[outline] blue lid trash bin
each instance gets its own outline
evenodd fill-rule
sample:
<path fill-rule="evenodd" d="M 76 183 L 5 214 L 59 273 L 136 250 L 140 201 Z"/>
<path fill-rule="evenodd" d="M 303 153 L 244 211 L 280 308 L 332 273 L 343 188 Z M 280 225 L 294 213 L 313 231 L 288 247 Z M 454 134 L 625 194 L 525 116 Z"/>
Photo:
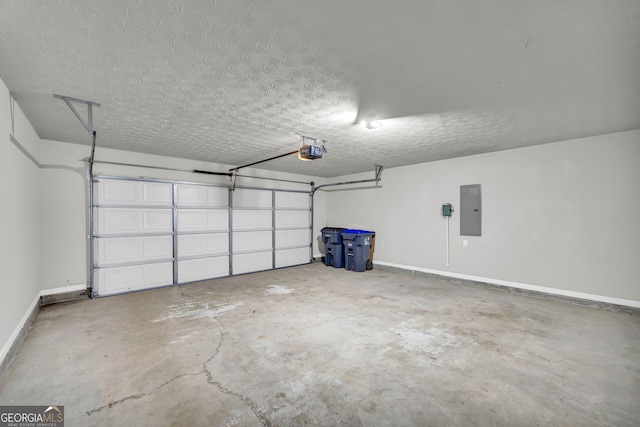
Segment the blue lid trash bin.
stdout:
<path fill-rule="evenodd" d="M 323 243 L 325 244 L 325 266 L 332 266 L 335 268 L 344 268 L 344 253 L 342 236 L 341 234 L 344 228 L 330 227 L 325 227 L 321 230 Z"/>
<path fill-rule="evenodd" d="M 372 256 L 374 245 L 375 232 L 366 230 L 345 229 L 341 232 L 342 236 L 344 249 L 344 269 L 360 272 L 372 269 Z"/>

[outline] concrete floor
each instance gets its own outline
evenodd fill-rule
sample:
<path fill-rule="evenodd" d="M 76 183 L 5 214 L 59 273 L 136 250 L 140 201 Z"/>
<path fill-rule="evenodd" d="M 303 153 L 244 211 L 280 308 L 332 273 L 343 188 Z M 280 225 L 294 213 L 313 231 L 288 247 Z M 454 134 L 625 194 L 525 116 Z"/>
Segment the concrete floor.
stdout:
<path fill-rule="evenodd" d="M 141 426 L 145 425 L 224 426 L 297 426 L 302 425 L 343 426 L 560 425 L 637 426 L 640 421 L 640 319 L 637 314 L 619 313 L 377 269 L 362 274 L 317 264 L 99 299 L 70 302 L 43 307 L 18 354 L 0 383 L 0 404 L 65 405 L 66 426 Z"/>

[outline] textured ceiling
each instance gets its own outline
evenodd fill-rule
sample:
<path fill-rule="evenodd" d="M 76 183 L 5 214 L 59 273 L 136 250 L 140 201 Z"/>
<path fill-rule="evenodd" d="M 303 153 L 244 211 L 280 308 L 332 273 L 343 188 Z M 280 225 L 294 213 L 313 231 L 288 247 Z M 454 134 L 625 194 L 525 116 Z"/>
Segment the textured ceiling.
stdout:
<path fill-rule="evenodd" d="M 333 0 L 209 1 L 163 0 L 1 0 L 0 5 L 0 76 L 42 138 L 89 145 L 90 137 L 62 100 L 52 98 L 54 93 L 101 103 L 93 112 L 98 147 L 104 147 L 229 164 L 238 166 L 291 151 L 301 146 L 296 132 L 327 140 L 325 158 L 303 163 L 293 156 L 261 164 L 261 168 L 328 177 L 372 170 L 375 163 L 390 167 L 640 128 L 640 2 L 636 0 L 542 0 L 538 1 L 470 0 L 341 1 Z M 353 124 L 357 119 L 381 119 L 382 127 L 372 130 Z"/>

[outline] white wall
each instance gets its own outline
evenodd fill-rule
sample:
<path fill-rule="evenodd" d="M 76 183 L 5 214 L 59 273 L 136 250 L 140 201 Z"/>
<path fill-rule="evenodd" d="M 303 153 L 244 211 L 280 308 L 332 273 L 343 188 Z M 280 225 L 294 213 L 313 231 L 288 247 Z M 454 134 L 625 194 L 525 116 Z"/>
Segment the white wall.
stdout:
<path fill-rule="evenodd" d="M 16 103 L 12 102 L 9 92 L 4 83 L 0 81 L 0 183 L 0 199 L 3 203 L 0 212 L 0 363 L 9 349 L 5 344 L 9 342 L 18 325 L 38 294 L 39 289 L 38 276 L 38 247 L 40 239 L 40 228 L 38 218 L 38 167 L 14 145 L 10 138 L 12 133 L 19 142 L 33 153 L 37 153 L 37 146 L 39 139 Z M 14 113 L 14 118 L 12 126 L 12 105 Z"/>
<path fill-rule="evenodd" d="M 491 282 L 521 285 L 573 296 L 598 296 L 600 300 L 623 303 L 640 301 L 640 131 L 632 131 L 385 170 L 380 189 L 329 192 L 327 225 L 376 230 L 376 251 L 373 260 L 386 264 L 462 277 L 470 276 Z M 459 187 L 464 184 L 482 184 L 483 229 L 481 237 L 461 237 L 459 233 L 459 212 L 455 212 L 450 225 L 451 247 L 451 266 L 446 268 L 446 247 L 445 221 L 440 215 L 440 204 L 448 202 L 459 208 Z M 339 178 L 339 180 L 370 178 L 367 173 Z M 468 247 L 463 247 L 462 240 L 468 240 Z"/>
<path fill-rule="evenodd" d="M 72 285 L 82 285 L 86 288 L 88 267 L 86 263 L 88 246 L 86 237 L 88 233 L 86 209 L 87 203 L 85 197 L 87 184 L 83 164 L 71 155 L 72 162 L 67 161 L 51 162 L 46 153 L 52 147 L 48 144 L 40 144 L 39 159 L 42 166 L 40 170 L 39 199 L 39 222 L 41 230 L 39 245 L 39 281 L 41 289 L 57 288 Z M 73 163 L 75 167 L 71 167 L 64 163 Z M 59 155 L 64 155 L 64 150 L 60 150 Z M 86 153 L 87 147 L 82 147 Z"/>

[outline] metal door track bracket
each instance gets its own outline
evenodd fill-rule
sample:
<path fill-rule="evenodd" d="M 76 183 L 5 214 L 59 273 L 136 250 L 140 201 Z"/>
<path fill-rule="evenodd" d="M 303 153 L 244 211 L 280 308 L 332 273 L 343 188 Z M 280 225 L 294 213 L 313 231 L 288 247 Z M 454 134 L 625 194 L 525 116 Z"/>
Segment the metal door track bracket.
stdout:
<path fill-rule="evenodd" d="M 82 100 L 61 95 L 53 94 L 54 98 L 63 99 L 67 105 L 82 124 L 89 134 L 89 135 L 93 135 L 93 119 L 92 108 L 93 106 L 100 107 L 100 104 L 90 101 Z M 88 113 L 88 119 L 86 122 L 81 116 L 72 103 L 72 102 L 79 103 L 87 105 Z"/>
<path fill-rule="evenodd" d="M 381 175 L 384 167 L 376 164 L 375 167 L 375 178 L 378 182 L 381 178 Z"/>

